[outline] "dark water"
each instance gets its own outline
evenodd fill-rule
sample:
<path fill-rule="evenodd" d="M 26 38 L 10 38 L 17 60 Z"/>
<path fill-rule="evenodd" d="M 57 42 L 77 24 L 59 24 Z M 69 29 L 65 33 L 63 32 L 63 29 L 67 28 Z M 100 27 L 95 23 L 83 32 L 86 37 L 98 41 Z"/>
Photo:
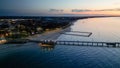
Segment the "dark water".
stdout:
<path fill-rule="evenodd" d="M 120 68 L 120 48 L 116 48 L 96 47 L 90 47 L 78 46 L 74 46 L 56 45 L 55 47 L 51 47 L 45 48 L 41 47 L 39 44 L 33 43 L 25 43 L 27 44 L 15 45 L 1 45 L 0 48 L 0 68 Z M 120 20 L 119 20 L 120 18 L 93 18 L 95 19 L 90 19 L 80 20 L 75 23 L 71 28 L 72 30 L 81 31 L 81 30 L 86 31 L 93 32 L 93 34 L 92 36 L 87 38 L 88 37 L 79 37 L 66 35 L 62 35 L 57 39 L 60 40 L 82 40 L 97 41 L 101 41 L 102 38 L 102 41 L 116 41 L 116 37 L 118 42 L 119 41 L 120 41 L 118 38 L 119 36 L 119 31 L 120 25 L 118 25 Z M 115 30 L 110 33 L 112 34 L 105 35 L 113 29 Z M 115 23 L 114 24 L 114 25 L 112 24 L 110 27 L 110 23 Z M 113 33 L 117 34 L 114 37 Z M 110 39 L 111 37 L 109 36 L 112 36 L 112 39 Z M 100 26 L 101 25 L 104 25 L 104 28 L 103 26 Z M 97 27 L 98 29 L 96 29 L 96 25 Z M 99 27 L 98 28 L 98 23 L 99 25 Z M 94 27 L 94 29 L 92 28 L 91 27 Z M 104 22 L 105 20 L 106 22 L 106 23 Z M 105 24 L 107 25 L 105 26 L 104 23 Z M 117 28 L 115 27 L 116 25 L 117 27 Z M 88 23 L 93 23 L 91 24 Z M 79 26 L 77 25 L 80 24 Z M 88 28 L 89 26 L 89 29 L 86 28 Z M 103 31 L 101 30 L 104 29 Z M 81 25 L 83 26 L 80 26 Z M 108 29 L 109 28 L 111 29 Z"/>

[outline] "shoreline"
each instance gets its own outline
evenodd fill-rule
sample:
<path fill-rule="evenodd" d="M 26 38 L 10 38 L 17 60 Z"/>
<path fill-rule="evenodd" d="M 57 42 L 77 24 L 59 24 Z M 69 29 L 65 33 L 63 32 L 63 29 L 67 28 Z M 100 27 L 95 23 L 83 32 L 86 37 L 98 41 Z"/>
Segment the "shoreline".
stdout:
<path fill-rule="evenodd" d="M 68 23 L 67 25 L 60 28 L 56 28 L 52 30 L 48 31 L 46 31 L 40 34 L 36 34 L 31 36 L 28 36 L 26 37 L 20 39 L 23 40 L 21 39 L 25 40 L 23 39 L 28 40 L 26 39 L 31 40 L 57 40 L 58 39 L 60 35 L 63 35 L 61 34 L 67 31 L 70 31 L 71 30 L 70 26 L 71 28 L 71 24 L 72 26 L 74 22 L 78 20 L 74 20 L 70 22 L 69 21 L 69 25 Z M 19 42 L 19 39 L 16 39 L 12 40 L 8 40 L 7 43 L 10 43 L 10 41 L 18 40 Z M 84 18 L 83 17 L 83 19 L 84 19 Z"/>
<path fill-rule="evenodd" d="M 65 31 L 70 31 L 71 24 L 72 26 L 75 21 L 71 21 L 73 22 L 69 22 L 69 24 L 65 26 L 64 26 L 61 28 L 57 28 L 53 30 L 47 31 L 41 34 L 37 34 L 32 36 L 29 36 L 25 39 L 34 40 L 57 40 L 58 38 L 61 34 L 62 33 L 67 32 Z"/>
<path fill-rule="evenodd" d="M 11 44 L 12 42 L 12 44 L 16 43 L 20 44 L 18 43 L 24 43 L 28 40 L 57 40 L 59 36 L 63 33 L 67 31 L 70 31 L 70 26 L 73 25 L 74 21 L 72 22 L 71 22 L 67 25 L 60 28 L 56 28 L 52 30 L 46 31 L 40 34 L 36 34 L 31 36 L 25 37 L 24 38 L 11 40 L 12 39 L 7 40 L 6 39 L 4 43 L 0 43 L 1 44 Z"/>
<path fill-rule="evenodd" d="M 54 30 L 48 31 L 45 32 L 41 34 L 37 34 L 32 36 L 27 37 L 26 39 L 35 40 L 47 40 L 45 39 L 50 40 L 57 40 L 58 38 L 61 34 L 62 33 L 68 31 L 70 31 L 70 27 L 71 25 L 67 27 L 63 29 L 64 28 L 59 28 Z"/>
<path fill-rule="evenodd" d="M 70 30 L 70 27 L 68 27 L 64 29 L 60 28 L 62 29 L 51 30 L 53 31 L 48 31 L 44 33 L 31 36 L 21 39 L 10 40 L 6 41 L 5 39 L 5 42 L 1 43 L 0 42 L 0 46 L 2 44 L 23 44 L 28 42 L 28 40 L 37 40 L 35 41 L 40 40 L 57 40 L 58 38 L 62 33 Z"/>

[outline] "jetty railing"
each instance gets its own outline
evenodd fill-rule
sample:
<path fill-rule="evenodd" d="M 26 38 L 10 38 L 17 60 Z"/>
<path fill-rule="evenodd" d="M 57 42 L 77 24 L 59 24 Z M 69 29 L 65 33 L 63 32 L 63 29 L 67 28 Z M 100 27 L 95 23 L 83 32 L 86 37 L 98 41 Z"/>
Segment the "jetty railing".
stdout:
<path fill-rule="evenodd" d="M 66 41 L 52 40 L 33 40 L 25 39 L 27 40 L 23 39 L 25 40 L 15 40 L 9 41 L 5 44 L 9 43 L 7 44 L 22 44 L 30 42 L 37 43 L 45 44 L 50 45 L 66 45 L 79 46 L 88 46 L 101 47 L 120 47 L 120 42 L 100 42 L 86 41 Z"/>
<path fill-rule="evenodd" d="M 42 43 L 43 44 L 56 45 L 66 45 L 79 46 L 88 46 L 101 47 L 120 47 L 120 42 L 100 42 L 86 41 L 62 41 L 48 40 L 43 40 L 39 41 L 31 40 L 31 42 Z"/>

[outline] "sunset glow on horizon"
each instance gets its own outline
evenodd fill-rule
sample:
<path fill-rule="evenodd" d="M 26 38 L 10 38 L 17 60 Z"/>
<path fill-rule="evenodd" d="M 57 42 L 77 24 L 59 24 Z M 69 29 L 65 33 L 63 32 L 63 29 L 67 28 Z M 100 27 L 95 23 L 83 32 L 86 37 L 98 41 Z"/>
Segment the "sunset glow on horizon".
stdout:
<path fill-rule="evenodd" d="M 14 15 L 12 16 L 17 15 L 47 15 L 52 14 L 50 15 L 59 14 L 57 15 L 66 14 L 78 14 L 82 15 L 80 14 L 85 15 L 83 14 L 94 15 L 92 14 L 97 15 L 101 15 L 99 14 L 106 15 L 120 15 L 120 0 L 75 0 L 77 1 L 73 0 L 19 0 L 21 1 L 13 0 L 1 0 L 0 3 L 0 16 L 10 15 Z"/>
<path fill-rule="evenodd" d="M 86 14 L 91 15 L 93 14 L 96 15 L 94 14 L 99 15 L 112 15 L 119 16 L 120 15 L 120 11 L 90 11 L 86 12 L 75 12 L 70 14 Z"/>

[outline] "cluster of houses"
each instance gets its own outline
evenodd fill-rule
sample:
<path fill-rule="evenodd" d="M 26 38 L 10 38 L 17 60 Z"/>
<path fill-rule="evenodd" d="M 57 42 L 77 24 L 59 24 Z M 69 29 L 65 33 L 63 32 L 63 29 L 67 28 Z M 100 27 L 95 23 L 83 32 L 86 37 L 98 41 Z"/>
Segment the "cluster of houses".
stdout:
<path fill-rule="evenodd" d="M 16 37 L 14 38 L 18 37 L 19 39 L 19 36 L 23 35 L 27 36 L 37 34 L 39 34 L 47 30 L 51 30 L 57 28 L 62 28 L 62 27 L 67 25 L 71 22 L 76 20 L 76 18 L 72 18 L 60 17 L 42 17 L 38 19 L 0 19 L 0 38 L 7 37 L 11 36 L 9 37 Z"/>
<path fill-rule="evenodd" d="M 9 31 L 9 27 L 10 27 L 9 23 L 5 22 L 0 22 L 0 37 L 8 36 L 10 32 Z"/>

